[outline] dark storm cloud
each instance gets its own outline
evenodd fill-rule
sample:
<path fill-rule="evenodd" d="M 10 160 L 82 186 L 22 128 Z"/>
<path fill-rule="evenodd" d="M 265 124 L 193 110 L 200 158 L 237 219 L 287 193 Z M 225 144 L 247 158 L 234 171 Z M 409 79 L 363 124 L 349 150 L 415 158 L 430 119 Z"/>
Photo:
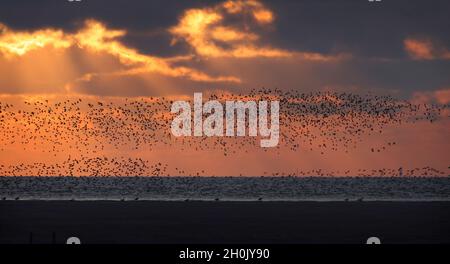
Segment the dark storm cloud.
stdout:
<path fill-rule="evenodd" d="M 364 0 L 265 0 L 265 4 L 275 11 L 276 17 L 276 29 L 273 40 L 284 48 L 326 53 L 338 50 L 348 50 L 361 55 L 379 57 L 400 57 L 404 55 L 402 40 L 412 35 L 425 35 L 440 41 L 446 46 L 450 46 L 450 20 L 448 16 L 450 9 L 450 1 L 444 0 L 384 0 L 375 4 Z M 2 0 L 0 14 L 1 21 L 12 27 L 23 29 L 40 28 L 50 26 L 68 29 L 72 29 L 80 22 L 87 18 L 94 18 L 105 22 L 115 28 L 124 28 L 130 31 L 125 41 L 145 52 L 151 52 L 163 55 L 177 52 L 168 45 L 170 37 L 165 30 L 176 23 L 181 13 L 188 8 L 212 5 L 221 1 L 192 0 L 188 1 L 164 0 L 84 0 L 72 3 L 65 0 Z"/>
<path fill-rule="evenodd" d="M 343 0 L 339 1 L 331 0 L 290 0 L 288 1 L 271 1 L 270 5 L 280 14 L 277 18 L 277 36 L 275 40 L 290 48 L 305 49 L 320 52 L 328 52 L 334 50 L 349 50 L 355 54 L 372 57 L 383 57 L 396 58 L 404 56 L 402 41 L 409 36 L 428 36 L 441 42 L 450 47 L 450 36 L 449 32 L 450 24 L 449 14 L 450 10 L 450 1 L 444 0 L 429 1 L 423 0 L 386 0 L 376 3 L 371 3 L 366 0 Z"/>
<path fill-rule="evenodd" d="M 106 95 L 120 94 L 121 87 L 132 84 L 131 95 L 154 95 L 162 82 L 167 87 L 181 87 L 186 90 L 214 88 L 240 90 L 264 87 L 269 88 L 315 90 L 325 87 L 357 87 L 365 89 L 399 90 L 405 95 L 417 90 L 427 90 L 446 89 L 450 87 L 450 61 L 441 59 L 422 61 L 411 60 L 405 51 L 404 40 L 408 38 L 425 38 L 450 51 L 449 16 L 450 0 L 384 0 L 374 3 L 364 0 L 264 0 L 264 4 L 275 13 L 275 23 L 267 28 L 269 33 L 263 37 L 273 46 L 284 50 L 330 54 L 347 53 L 352 55 L 352 59 L 326 63 L 285 60 L 233 59 L 213 58 L 189 62 L 190 66 L 208 73 L 236 76 L 244 81 L 240 84 L 208 84 L 146 74 L 145 81 L 128 77 L 115 80 L 117 92 L 111 85 L 107 77 L 100 77 L 79 87 L 82 92 Z M 140 53 L 166 57 L 192 53 L 192 48 L 184 43 L 170 46 L 172 37 L 167 29 L 178 24 L 180 16 L 189 8 L 213 6 L 221 1 L 196 0 L 192 1 L 158 0 L 84 0 L 72 3 L 65 0 L 2 0 L 0 4 L 0 22 L 15 30 L 31 30 L 51 27 L 63 29 L 67 32 L 75 32 L 85 20 L 91 18 L 104 22 L 111 29 L 126 29 L 127 33 L 121 40 L 127 47 L 136 48 Z"/>
<path fill-rule="evenodd" d="M 245 83 L 233 85 L 234 91 L 265 87 L 270 88 L 278 88 L 284 90 L 296 89 L 307 92 L 327 89 L 355 91 L 365 92 L 370 91 L 377 93 L 384 93 L 388 91 L 395 91 L 398 96 L 407 97 L 413 92 L 419 90 L 435 90 L 450 87 L 450 63 L 446 61 L 410 61 L 400 60 L 386 61 L 355 59 L 331 62 L 306 62 L 293 59 L 279 60 L 256 59 L 250 60 L 232 60 L 214 61 L 207 62 L 203 65 L 195 65 L 194 67 L 205 71 L 213 69 L 224 74 L 228 74 L 243 79 Z"/>
<path fill-rule="evenodd" d="M 2 0 L 0 4 L 0 22 L 18 30 L 33 29 L 39 29 L 45 27 L 54 27 L 66 30 L 76 30 L 85 19 L 93 18 L 107 23 L 110 27 L 127 29 L 128 33 L 124 41 L 144 52 L 165 56 L 180 52 L 169 47 L 170 39 L 167 28 L 177 23 L 178 18 L 182 11 L 188 8 L 204 6 L 218 1 L 197 0 L 193 1 L 159 0 L 83 0 L 79 2 L 70 2 L 66 0 Z"/>

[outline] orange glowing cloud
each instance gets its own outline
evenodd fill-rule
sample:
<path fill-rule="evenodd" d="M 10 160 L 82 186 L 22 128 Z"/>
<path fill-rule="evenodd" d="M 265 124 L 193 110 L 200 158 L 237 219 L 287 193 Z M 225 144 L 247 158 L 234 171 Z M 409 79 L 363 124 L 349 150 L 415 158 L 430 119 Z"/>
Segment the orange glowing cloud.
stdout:
<path fill-rule="evenodd" d="M 257 1 L 252 1 L 230 0 L 212 7 L 196 9 L 190 9 L 184 12 L 177 25 L 168 30 L 174 37 L 173 44 L 177 43 L 179 40 L 183 40 L 191 46 L 198 55 L 208 57 L 229 57 L 242 58 L 265 57 L 290 57 L 294 55 L 294 52 L 262 45 L 258 43 L 260 37 L 247 26 L 242 27 L 247 29 L 243 30 L 225 25 L 226 21 L 229 16 L 240 16 L 243 18 L 249 13 L 256 24 L 271 24 L 274 19 L 274 14 L 261 3 Z"/>
<path fill-rule="evenodd" d="M 72 45 L 72 41 L 65 36 L 64 32 L 60 30 L 48 29 L 40 30 L 33 32 L 14 32 L 4 25 L 0 23 L 0 52 L 4 53 L 7 56 L 19 55 L 20 56 L 25 54 L 28 52 L 47 46 L 51 46 L 55 48 L 67 48 Z"/>
<path fill-rule="evenodd" d="M 274 19 L 273 14 L 271 11 L 267 10 L 256 10 L 258 11 L 254 11 L 253 15 L 254 17 L 259 23 L 264 24 L 272 23 Z"/>
<path fill-rule="evenodd" d="M 214 28 L 211 32 L 211 37 L 216 40 L 224 42 L 229 42 L 245 40 L 256 40 L 260 37 L 258 35 L 250 33 L 244 33 L 228 27 L 222 27 L 221 26 Z"/>
<path fill-rule="evenodd" d="M 346 54 L 326 55 L 320 53 L 289 50 L 269 46 L 267 37 L 263 37 L 261 31 L 268 27 L 274 29 L 273 25 L 276 15 L 258 0 L 228 0 L 213 6 L 189 9 L 182 13 L 177 24 L 166 31 L 173 37 L 172 45 L 182 41 L 192 48 L 194 52 L 170 57 L 162 57 L 144 53 L 128 45 L 122 39 L 129 33 L 124 29 L 114 29 L 99 21 L 89 19 L 77 30 L 69 32 L 55 28 L 44 28 L 32 31 L 21 31 L 12 29 L 0 23 L 0 70 L 3 74 L 0 78 L 0 87 L 4 93 L 71 93 L 75 92 L 122 95 L 129 95 L 131 89 L 140 95 L 154 92 L 156 94 L 178 92 L 187 87 L 213 85 L 218 86 L 226 84 L 251 86 L 255 83 L 252 74 L 259 66 L 252 64 L 253 60 L 264 59 L 265 63 L 272 63 L 274 59 L 288 63 L 308 61 L 325 62 L 348 58 Z M 251 65 L 250 69 L 237 72 L 230 66 L 240 62 Z"/>
<path fill-rule="evenodd" d="M 238 1 L 229 0 L 222 4 L 222 6 L 228 13 L 232 14 L 243 13 L 247 13 L 251 14 L 256 21 L 261 24 L 265 24 L 272 23 L 274 19 L 274 15 L 272 11 L 266 8 L 265 8 L 263 4 L 255 0 L 246 0 L 248 1 L 236 0 Z"/>
<path fill-rule="evenodd" d="M 132 69 L 115 73 L 121 75 L 127 75 L 140 74 L 148 72 L 154 72 L 173 77 L 185 77 L 194 81 L 217 82 L 240 82 L 240 80 L 234 77 L 212 77 L 199 71 L 186 67 L 173 67 L 164 59 L 152 56 L 141 54 L 135 50 L 127 47 L 118 41 L 115 40 L 115 38 L 125 35 L 125 31 L 109 30 L 102 24 L 93 20 L 86 21 L 86 27 L 75 35 L 75 38 L 79 47 L 90 49 L 97 52 L 105 52 L 117 57 L 123 63 L 127 65 L 136 66 Z"/>
<path fill-rule="evenodd" d="M 450 102 L 450 89 L 445 89 L 443 90 L 439 90 L 435 92 L 435 96 L 437 101 L 441 104 L 449 104 Z"/>
<path fill-rule="evenodd" d="M 11 58 L 23 56 L 32 51 L 47 47 L 51 47 L 55 49 L 66 49 L 74 47 L 93 53 L 98 53 L 107 54 L 117 58 L 127 69 L 123 71 L 111 73 L 121 75 L 129 75 L 147 73 L 156 73 L 171 77 L 180 77 L 195 81 L 206 82 L 241 82 L 238 78 L 226 76 L 221 76 L 215 77 L 188 67 L 173 66 L 170 60 L 140 53 L 135 49 L 128 47 L 117 39 L 127 34 L 126 30 L 115 30 L 109 29 L 103 24 L 94 20 L 87 20 L 83 28 L 73 34 L 54 29 L 44 29 L 31 32 L 18 32 L 10 29 L 3 25 L 0 26 L 0 54 L 4 54 L 6 58 Z M 89 81 L 94 77 L 99 74 L 94 72 L 78 78 L 77 81 Z"/>
<path fill-rule="evenodd" d="M 418 91 L 414 93 L 413 93 L 411 101 L 415 103 L 424 104 L 436 103 L 444 105 L 450 103 L 450 88 L 448 89 L 442 89 L 434 91 Z"/>
<path fill-rule="evenodd" d="M 408 55 L 414 60 L 422 60 L 445 59 L 450 59 L 450 51 L 444 48 L 440 47 L 436 44 L 431 41 L 432 40 L 420 39 L 409 38 L 404 40 L 404 48 Z"/>

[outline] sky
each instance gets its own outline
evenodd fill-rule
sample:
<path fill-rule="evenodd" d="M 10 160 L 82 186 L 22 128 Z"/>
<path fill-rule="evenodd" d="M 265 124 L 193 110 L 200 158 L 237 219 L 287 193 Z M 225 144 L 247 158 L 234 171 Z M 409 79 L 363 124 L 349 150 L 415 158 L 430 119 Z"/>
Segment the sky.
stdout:
<path fill-rule="evenodd" d="M 88 73 L 97 74 L 141 62 L 124 62 L 119 53 L 113 54 L 105 49 L 101 51 L 86 44 L 78 50 L 80 39 L 67 43 L 65 47 L 46 46 L 42 53 L 53 48 L 61 52 L 60 56 L 53 58 L 39 58 L 38 52 L 33 48 L 19 56 L 6 47 L 12 39 L 2 38 L 2 53 L 13 58 L 1 61 L 0 66 L 5 73 L 0 80 L 3 93 L 19 93 L 64 92 L 64 85 L 75 86 L 75 92 L 90 94 L 138 96 L 166 93 L 184 93 L 191 94 L 192 90 L 217 88 L 238 91 L 264 87 L 310 91 L 329 88 L 334 89 L 356 89 L 395 93 L 406 97 L 417 91 L 434 91 L 450 88 L 449 65 L 450 45 L 448 12 L 450 5 L 447 1 L 386 1 L 382 3 L 369 3 L 357 0 L 329 1 L 264 1 L 254 5 L 248 4 L 230 13 L 221 1 L 84 1 L 77 3 L 59 0 L 39 1 L 7 1 L 3 1 L 0 13 L 2 29 L 12 35 L 25 32 L 39 34 L 39 30 L 51 29 L 64 35 L 52 38 L 70 38 L 80 32 L 91 30 L 97 25 L 102 34 L 114 31 L 121 31 L 118 35 L 101 40 L 106 43 L 116 42 L 126 49 L 153 59 L 172 60 L 160 66 L 174 68 L 180 64 L 194 72 L 181 74 L 162 72 L 157 69 L 125 76 L 96 76 L 89 81 L 73 84 L 74 80 Z M 191 10 L 200 10 L 197 16 L 220 15 L 219 21 L 200 21 L 198 26 L 203 28 L 202 36 L 181 27 L 184 20 L 195 19 L 196 14 L 186 15 Z M 25 85 L 6 76 L 19 74 L 21 67 L 31 67 L 30 71 L 36 71 L 41 80 Z M 214 47 L 227 46 L 220 54 L 212 54 L 205 45 L 201 48 L 198 42 L 213 43 Z M 66 67 L 74 72 L 63 77 L 52 73 L 60 70 L 61 60 L 69 60 Z M 49 60 L 45 71 L 34 68 L 28 60 Z M 92 52 L 100 56 L 94 59 L 100 64 L 104 61 L 109 66 L 82 62 L 83 55 L 92 57 Z M 164 84 L 164 88 L 157 82 L 141 81 L 149 74 L 155 74 Z M 258 21 L 250 12 L 259 12 L 272 16 L 266 21 Z M 122 82 L 141 84 L 132 89 L 123 89 Z M 204 81 L 191 75 L 204 74 Z M 272 54 L 263 54 L 264 49 L 273 50 Z M 252 45 L 253 50 L 242 51 Z"/>
<path fill-rule="evenodd" d="M 4 104 L 13 103 L 18 110 L 25 101 L 48 100 L 52 103 L 81 98 L 92 102 L 156 97 L 175 98 L 192 96 L 194 92 L 236 94 L 247 94 L 254 90 L 268 89 L 300 93 L 348 93 L 363 95 L 368 93 L 380 96 L 387 96 L 417 104 L 434 104 L 444 109 L 435 123 L 394 124 L 384 127 L 383 134 L 376 137 L 364 134 L 364 140 L 349 154 L 344 150 L 321 154 L 321 151 L 288 151 L 288 144 L 278 152 L 257 150 L 252 156 L 245 156 L 252 148 L 237 151 L 245 157 L 225 158 L 219 150 L 195 151 L 181 161 L 173 158 L 171 153 L 185 154 L 176 142 L 157 150 L 109 149 L 95 155 L 137 157 L 156 162 L 167 163 L 169 167 L 189 167 L 193 170 L 201 166 L 194 161 L 208 159 L 210 166 L 203 165 L 210 174 L 229 175 L 259 175 L 264 172 L 289 171 L 324 168 L 330 170 L 359 169 L 363 168 L 431 166 L 449 172 L 448 156 L 450 147 L 448 113 L 446 107 L 450 102 L 450 2 L 443 0 L 430 1 L 416 0 L 389 0 L 378 2 L 359 0 L 292 0 L 274 1 L 266 0 L 182 1 L 166 0 L 162 1 L 86 0 L 75 2 L 60 0 L 3 0 L 0 5 L 0 101 Z M 35 156 L 23 153 L 28 151 L 27 145 L 15 143 L 4 146 L 0 154 L 4 161 L 4 166 L 16 166 L 21 162 L 38 162 Z M 389 150 L 373 157 L 373 145 L 382 145 L 395 140 L 400 142 L 396 150 Z M 41 159 L 46 162 L 65 160 L 67 155 L 45 152 Z M 2 142 L 12 143 L 10 136 L 16 125 L 8 123 L 3 129 Z M 268 168 L 261 168 L 268 160 L 272 162 Z M 17 116 L 9 115 L 11 122 Z M 231 162 L 235 166 L 222 166 Z M 421 153 L 411 157 L 409 153 Z M 80 155 L 75 152 L 70 157 Z"/>

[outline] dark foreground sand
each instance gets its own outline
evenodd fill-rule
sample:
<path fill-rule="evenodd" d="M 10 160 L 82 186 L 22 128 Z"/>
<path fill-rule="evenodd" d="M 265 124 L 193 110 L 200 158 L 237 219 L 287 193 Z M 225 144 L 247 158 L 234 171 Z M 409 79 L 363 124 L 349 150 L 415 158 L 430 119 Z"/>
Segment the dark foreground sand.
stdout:
<path fill-rule="evenodd" d="M 0 243 L 30 243 L 30 232 L 32 232 L 32 243 L 64 243 L 69 236 L 78 236 L 83 243 L 364 243 L 368 237 L 377 236 L 385 243 L 450 243 L 450 202 L 158 202 L 142 201 L 132 202 L 96 201 L 88 202 L 54 201 L 0 201 Z"/>

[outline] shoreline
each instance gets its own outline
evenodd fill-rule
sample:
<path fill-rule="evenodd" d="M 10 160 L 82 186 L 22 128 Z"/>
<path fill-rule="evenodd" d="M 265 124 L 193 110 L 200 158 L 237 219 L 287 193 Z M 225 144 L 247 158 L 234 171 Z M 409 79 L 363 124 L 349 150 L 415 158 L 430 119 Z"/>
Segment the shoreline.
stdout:
<path fill-rule="evenodd" d="M 30 244 L 30 234 L 33 234 L 32 244 L 63 244 L 68 237 L 78 236 L 84 244 L 114 244 L 118 243 L 133 244 L 265 244 L 320 244 L 327 243 L 360 244 L 365 243 L 366 239 L 373 236 L 379 237 L 383 243 L 450 243 L 450 202 L 302 202 L 180 202 L 144 201 L 128 202 L 108 201 L 25 201 L 0 201 L 0 244 Z"/>

